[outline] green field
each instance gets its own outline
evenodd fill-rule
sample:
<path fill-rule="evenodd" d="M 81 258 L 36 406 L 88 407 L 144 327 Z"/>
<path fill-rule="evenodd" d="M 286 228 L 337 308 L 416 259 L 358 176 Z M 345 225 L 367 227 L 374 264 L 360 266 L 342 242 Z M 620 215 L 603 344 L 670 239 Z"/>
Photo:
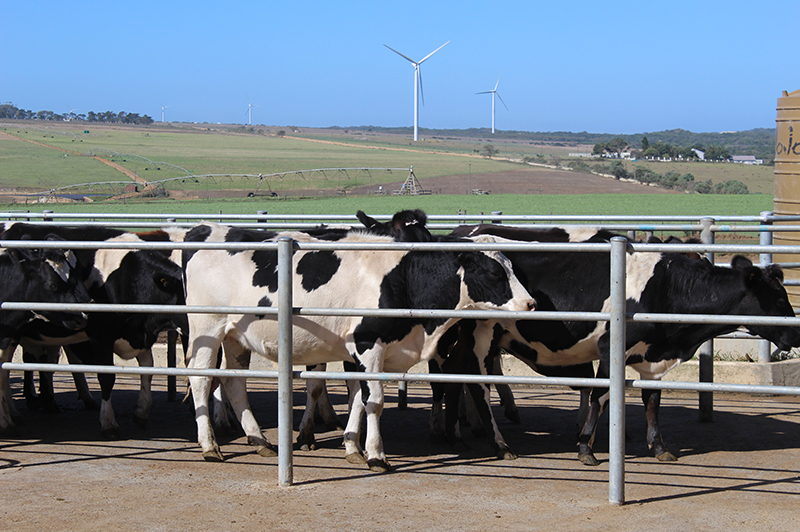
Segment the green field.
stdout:
<path fill-rule="evenodd" d="M 215 174 L 214 178 L 182 179 L 164 184 L 168 190 L 194 192 L 221 189 L 249 190 L 342 189 L 399 181 L 397 172 L 303 174 L 272 179 L 260 185 L 257 177 L 241 178 L 235 174 L 265 174 L 324 168 L 407 168 L 413 165 L 415 173 L 420 179 L 441 176 L 497 172 L 520 168 L 520 163 L 508 161 L 541 155 L 549 162 L 557 159 L 566 165 L 568 152 L 589 152 L 592 147 L 584 145 L 541 145 L 513 139 L 474 138 L 466 139 L 432 135 L 414 144 L 406 135 L 341 130 L 285 129 L 285 137 L 278 136 L 278 128 L 250 128 L 219 125 L 163 124 L 136 126 L 60 123 L 45 128 L 39 121 L 0 125 L 1 132 L 78 153 L 100 155 L 151 181 Z M 98 161 L 0 135 L 0 185 L 37 192 L 80 183 L 129 180 L 124 174 Z M 673 163 L 625 161 L 629 172 L 640 164 L 662 174 L 670 171 L 693 174 L 696 181 L 711 180 L 715 183 L 733 179 L 744 182 L 751 192 L 773 194 L 773 167 L 692 162 Z M 481 151 L 490 142 L 500 152 L 495 160 L 480 156 Z M 592 159 L 590 165 L 609 161 Z"/>
<path fill-rule="evenodd" d="M 34 204 L 12 204 L 0 205 L 4 210 L 39 212 L 49 210 L 59 213 L 106 213 L 211 214 L 252 214 L 263 211 L 273 214 L 341 214 L 353 215 L 359 209 L 374 214 L 390 214 L 402 209 L 419 208 L 430 214 L 455 215 L 461 210 L 470 215 L 499 211 L 507 215 L 688 215 L 720 216 L 725 215 L 757 215 L 764 210 L 772 210 L 772 197 L 764 194 L 740 195 L 640 195 L 616 194 L 584 195 L 522 195 L 500 194 L 496 195 L 474 196 L 461 195 L 343 197 L 333 196 L 292 200 L 256 198 L 243 199 L 178 201 L 170 200 L 104 203 Z"/>

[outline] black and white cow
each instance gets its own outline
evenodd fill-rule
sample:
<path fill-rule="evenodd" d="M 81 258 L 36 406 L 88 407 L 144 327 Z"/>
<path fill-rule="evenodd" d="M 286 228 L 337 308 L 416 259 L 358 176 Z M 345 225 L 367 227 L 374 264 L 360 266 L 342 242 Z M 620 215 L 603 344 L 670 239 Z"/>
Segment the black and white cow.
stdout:
<path fill-rule="evenodd" d="M 680 253 L 642 253 L 630 253 L 627 258 L 627 312 L 775 316 L 795 316 L 782 283 L 782 273 L 778 267 L 757 268 L 745 257 L 735 256 L 730 268 L 716 267 L 705 259 Z M 496 327 L 491 348 L 478 351 L 477 370 L 489 374 L 500 348 L 510 351 L 537 371 L 547 374 L 549 368 L 558 368 L 557 373 L 567 376 L 587 376 L 563 367 L 576 365 L 585 369 L 588 362 L 599 359 L 598 377 L 608 377 L 609 343 L 606 322 L 521 320 L 516 322 L 516 333 L 524 337 L 524 342 L 514 338 L 507 331 Z M 517 276 L 537 301 L 539 310 L 572 311 L 607 311 L 610 291 L 610 256 L 604 253 L 542 252 L 507 252 Z M 643 379 L 660 379 L 671 368 L 692 357 L 702 342 L 737 329 L 737 325 L 674 324 L 634 322 L 626 326 L 627 364 L 639 372 Z M 579 434 L 579 459 L 588 465 L 598 464 L 591 450 L 605 389 L 594 389 Z M 658 424 L 659 390 L 643 390 L 642 396 L 646 412 L 648 445 L 660 460 L 676 460 L 664 444 Z M 756 325 L 745 322 L 740 324 L 754 334 L 768 339 L 782 349 L 800 346 L 800 328 Z M 485 400 L 486 394 L 478 385 L 472 386 L 476 400 Z M 489 226 L 480 233 L 492 234 L 496 231 Z M 466 345 L 459 348 L 468 351 L 474 346 Z"/>
<path fill-rule="evenodd" d="M 35 355 L 43 356 L 52 362 L 57 361 L 58 349 L 61 346 L 80 361 L 88 364 L 113 365 L 115 353 L 123 359 L 137 358 L 140 366 L 153 366 L 151 349 L 161 331 L 169 329 L 186 329 L 186 316 L 179 314 L 144 313 L 105 313 L 93 312 L 80 336 L 69 330 L 55 331 L 53 327 L 39 328 L 33 321 L 26 329 L 20 343 Z M 169 305 L 183 303 L 184 298 L 181 269 L 170 251 L 123 249 L 74 250 L 81 272 L 84 285 L 96 303 Z M 169 241 L 173 238 L 165 231 L 134 233 L 113 229 L 89 226 L 63 227 L 15 223 L 6 228 L 4 237 L 10 239 L 39 239 L 50 232 L 67 241 L 128 242 Z M 98 374 L 102 397 L 100 412 L 101 431 L 108 438 L 119 438 L 119 430 L 111 403 L 111 395 L 115 379 L 115 374 Z M 140 397 L 132 418 L 138 425 L 144 426 L 152 404 L 150 389 L 152 377 L 144 374 L 141 378 Z"/>
<path fill-rule="evenodd" d="M 0 249 L 0 301 L 64 303 L 85 303 L 90 301 L 90 297 L 75 270 L 76 262 L 73 253 L 50 249 L 37 250 L 19 249 Z M 68 330 L 76 330 L 84 327 L 87 322 L 86 315 L 77 312 L 47 311 L 4 310 L 0 312 L 0 362 L 9 362 L 16 348 L 20 329 L 34 319 Z M 8 370 L 0 370 L 0 432 L 15 432 L 15 419 L 20 419 L 11 400 Z M 58 240 L 49 234 L 43 236 L 40 240 Z M 0 239 L 8 239 L 4 233 Z"/>
<path fill-rule="evenodd" d="M 532 310 L 534 301 L 519 284 L 503 254 L 494 252 L 396 251 L 301 251 L 293 254 L 293 305 L 301 306 L 352 308 L 414 308 Z M 295 364 L 313 365 L 332 361 L 354 361 L 362 371 L 404 371 L 417 362 L 431 357 L 439 337 L 456 319 L 353 317 L 294 317 L 293 354 Z M 188 305 L 274 307 L 277 288 L 277 251 L 243 251 L 203 250 L 183 254 Z M 193 314 L 189 316 L 189 368 L 211 368 L 222 344 L 227 368 L 239 367 L 238 356 L 250 351 L 277 360 L 277 322 L 273 316 Z M 378 381 L 361 384 L 355 399 L 344 438 L 348 461 L 367 462 L 372 470 L 390 471 L 378 428 L 383 405 L 383 386 Z M 198 430 L 198 438 L 205 460 L 223 460 L 209 420 L 208 401 L 210 378 L 190 377 Z M 260 454 L 275 454 L 249 410 L 243 379 L 220 379 L 249 441 L 257 446 Z M 256 242 L 264 237 L 257 232 L 205 223 L 188 231 L 186 241 L 223 242 Z M 392 238 L 352 233 L 340 242 L 391 242 Z M 366 459 L 359 443 L 360 423 L 365 410 L 367 415 Z M 301 242 L 319 241 L 302 232 L 284 233 Z"/>
<path fill-rule="evenodd" d="M 302 232 L 320 240 L 337 241 L 353 233 L 387 236 L 398 242 L 429 242 L 434 240 L 433 235 L 426 229 L 427 216 L 422 210 L 399 210 L 388 222 L 381 222 L 361 211 L 357 211 L 356 216 L 363 226 L 319 226 Z M 330 401 L 324 380 L 316 379 L 307 379 L 306 408 L 300 424 L 297 440 L 303 450 L 315 449 L 314 426 L 314 414 L 317 410 L 326 425 L 332 429 L 345 429 L 343 425 L 336 414 Z M 229 402 L 225 399 L 223 390 L 218 387 L 213 391 L 214 404 L 213 413 L 215 430 L 228 433 L 232 431 L 231 424 L 235 422 L 235 416 L 229 407 Z M 261 232 L 261 238 L 265 240 L 275 240 L 279 234 L 275 232 Z M 308 367 L 308 371 L 325 371 L 326 363 Z M 356 381 L 347 381 L 351 394 L 355 393 Z M 354 366 L 349 369 L 355 370 Z"/>

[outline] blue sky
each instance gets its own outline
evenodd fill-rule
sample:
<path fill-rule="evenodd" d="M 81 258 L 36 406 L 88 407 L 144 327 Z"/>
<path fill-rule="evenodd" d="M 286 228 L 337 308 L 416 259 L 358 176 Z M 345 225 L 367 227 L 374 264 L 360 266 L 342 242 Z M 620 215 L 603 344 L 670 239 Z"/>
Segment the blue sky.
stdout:
<path fill-rule="evenodd" d="M 252 123 L 282 126 L 411 126 L 413 122 L 413 65 L 386 48 L 384 43 L 418 61 L 449 39 L 450 43 L 421 65 L 425 104 L 420 111 L 420 128 L 491 127 L 491 96 L 474 93 L 492 89 L 502 71 L 499 91 L 509 110 L 498 101 L 496 123 L 499 130 L 635 133 L 681 128 L 697 132 L 728 131 L 774 126 L 776 101 L 783 90 L 800 90 L 798 23 L 800 4 L 792 1 L 597 2 L 593 1 L 486 1 L 320 2 L 92 1 L 9 2 L 3 9 L 6 22 L 0 35 L 0 100 L 29 110 L 137 112 L 161 120 L 161 102 L 168 121 L 247 123 L 248 98 L 254 105 Z"/>

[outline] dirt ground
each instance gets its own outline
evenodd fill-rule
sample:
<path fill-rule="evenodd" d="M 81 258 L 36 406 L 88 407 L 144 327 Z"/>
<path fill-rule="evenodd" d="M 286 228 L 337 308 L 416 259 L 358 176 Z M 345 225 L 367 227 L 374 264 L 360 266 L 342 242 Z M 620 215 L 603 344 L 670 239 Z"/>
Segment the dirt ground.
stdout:
<path fill-rule="evenodd" d="M 155 403 L 146 431 L 131 423 L 138 385 L 135 379 L 119 375 L 113 401 L 124 439 L 112 442 L 100 438 L 97 412 L 84 410 L 66 373 L 55 376 L 61 414 L 28 410 L 21 396 L 21 375 L 14 371 L 11 382 L 16 406 L 27 422 L 16 437 L 0 437 L 0 531 L 51 531 L 361 530 L 380 531 L 544 530 L 553 531 L 610 530 L 800 530 L 800 399 L 716 395 L 714 423 L 699 423 L 695 395 L 666 394 L 660 416 L 667 444 L 682 455 L 677 463 L 658 463 L 645 448 L 643 410 L 635 393 L 628 396 L 627 418 L 626 505 L 612 507 L 608 502 L 607 424 L 603 424 L 595 448 L 602 465 L 592 469 L 577 462 L 574 435 L 577 394 L 562 388 L 515 388 L 523 424 L 507 422 L 498 404 L 494 406 L 500 428 L 519 458 L 513 462 L 494 459 L 485 440 L 463 431 L 471 451 L 457 455 L 445 445 L 432 443 L 427 434 L 429 387 L 411 384 L 407 411 L 396 408 L 396 387 L 389 384 L 382 426 L 387 456 L 397 471 L 379 476 L 344 460 L 341 432 L 322 429 L 317 435 L 321 450 L 294 452 L 294 486 L 280 489 L 277 484 L 277 458 L 259 458 L 240 435 L 220 440 L 226 463 L 205 463 L 200 455 L 193 418 L 187 404 L 167 402 L 165 377 L 154 377 Z M 256 415 L 272 441 L 277 442 L 275 383 L 250 381 L 250 396 Z M 345 386 L 335 383 L 330 387 L 338 413 L 345 414 Z M 295 383 L 295 424 L 300 420 L 303 384 Z M 97 397 L 99 393 L 94 375 L 88 376 Z"/>

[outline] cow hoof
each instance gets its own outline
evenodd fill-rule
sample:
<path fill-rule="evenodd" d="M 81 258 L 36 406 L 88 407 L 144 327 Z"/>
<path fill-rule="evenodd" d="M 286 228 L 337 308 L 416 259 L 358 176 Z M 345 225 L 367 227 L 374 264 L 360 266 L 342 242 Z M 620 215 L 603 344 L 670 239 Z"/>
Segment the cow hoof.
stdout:
<path fill-rule="evenodd" d="M 351 453 L 346 455 L 346 459 L 348 463 L 355 464 L 363 464 L 367 463 L 366 457 L 360 451 L 355 453 Z"/>
<path fill-rule="evenodd" d="M 444 434 L 442 433 L 438 433 L 430 432 L 429 435 L 431 441 L 436 444 L 441 444 L 448 443 L 446 438 Z"/>
<path fill-rule="evenodd" d="M 595 458 L 593 454 L 589 453 L 579 453 L 578 458 L 583 465 L 592 466 L 597 466 L 600 462 Z"/>
<path fill-rule="evenodd" d="M 147 422 L 147 418 L 135 415 L 132 415 L 132 420 L 137 427 L 143 430 L 146 429 Z"/>
<path fill-rule="evenodd" d="M 471 429 L 472 434 L 477 437 L 484 437 L 486 436 L 486 432 L 484 428 L 485 427 L 476 427 Z"/>
<path fill-rule="evenodd" d="M 514 411 L 505 411 L 505 417 L 510 421 L 516 424 L 521 424 L 521 419 L 518 411 L 516 410 L 512 410 Z"/>
<path fill-rule="evenodd" d="M 327 430 L 329 431 L 333 431 L 344 430 L 345 426 L 341 423 L 341 421 L 336 420 L 338 421 L 333 421 L 325 424 Z"/>
<path fill-rule="evenodd" d="M 497 458 L 503 460 L 516 460 L 518 457 L 514 452 L 509 449 L 501 449 L 497 454 Z"/>
<path fill-rule="evenodd" d="M 118 427 L 109 427 L 111 428 L 101 429 L 101 433 L 104 438 L 110 440 L 118 440 L 122 438 L 120 431 Z"/>
<path fill-rule="evenodd" d="M 40 406 L 42 411 L 49 414 L 54 413 L 60 413 L 61 410 L 57 403 L 53 400 L 44 400 L 46 401 L 41 401 Z"/>
<path fill-rule="evenodd" d="M 4 428 L 0 428 L 0 437 L 7 438 L 16 438 L 21 436 L 21 433 L 19 429 L 16 425 L 10 425 Z"/>
<path fill-rule="evenodd" d="M 315 441 L 305 442 L 302 443 L 298 441 L 299 446 L 300 445 L 299 449 L 303 451 L 313 451 L 317 450 L 317 447 Z"/>
<path fill-rule="evenodd" d="M 99 404 L 94 400 L 93 399 L 89 399 L 87 400 L 83 400 L 84 404 L 84 410 L 89 411 L 98 411 L 100 408 Z"/>
<path fill-rule="evenodd" d="M 211 450 L 202 452 L 202 455 L 204 460 L 208 462 L 223 462 L 224 458 L 222 454 L 218 448 L 216 448 Z"/>
<path fill-rule="evenodd" d="M 663 452 L 663 453 L 656 455 L 656 457 L 659 461 L 666 462 L 670 462 L 677 461 L 678 459 L 675 455 L 668 451 Z"/>
<path fill-rule="evenodd" d="M 383 473 L 392 472 L 393 468 L 384 460 L 375 459 L 367 460 L 367 464 L 370 470 L 377 473 Z"/>
<path fill-rule="evenodd" d="M 299 449 L 305 451 L 311 451 L 317 449 L 315 438 L 313 436 L 309 437 L 305 436 L 298 436 L 297 441 L 298 446 L 299 444 Z"/>
<path fill-rule="evenodd" d="M 462 440 L 458 440 L 450 443 L 451 448 L 454 452 L 458 453 L 467 452 L 471 450 L 468 444 L 467 444 Z"/>
<path fill-rule="evenodd" d="M 275 449 L 272 445 L 266 444 L 268 445 L 260 445 L 256 447 L 257 454 L 263 457 L 274 457 L 278 455 L 277 449 Z"/>

